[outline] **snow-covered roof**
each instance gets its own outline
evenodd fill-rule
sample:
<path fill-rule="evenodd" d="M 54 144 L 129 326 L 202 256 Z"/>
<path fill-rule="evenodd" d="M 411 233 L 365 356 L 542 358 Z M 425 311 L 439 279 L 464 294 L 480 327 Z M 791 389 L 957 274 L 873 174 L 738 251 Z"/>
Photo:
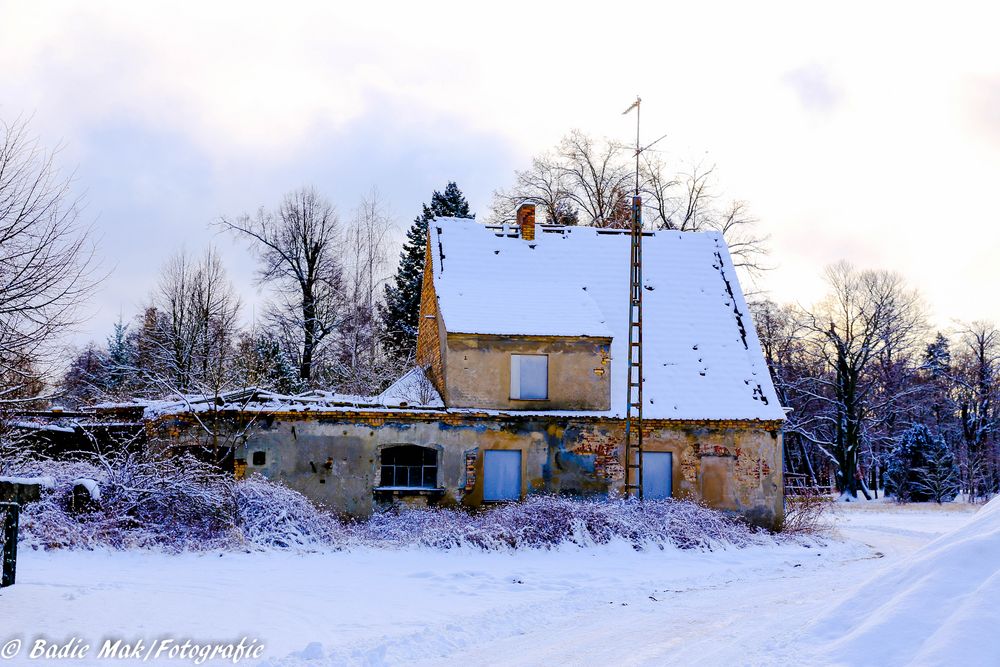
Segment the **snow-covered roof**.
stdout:
<path fill-rule="evenodd" d="M 422 369 L 416 368 L 406 373 L 381 394 L 374 396 L 365 396 L 316 390 L 294 395 L 288 395 L 254 387 L 226 392 L 218 394 L 175 395 L 162 400 L 147 402 L 143 417 L 150 419 L 172 414 L 235 410 L 253 412 L 337 412 L 357 410 L 440 409 L 444 405 L 438 393 L 426 379 Z"/>
<path fill-rule="evenodd" d="M 586 227 L 538 227 L 535 241 L 519 239 L 516 228 L 483 225 L 470 219 L 438 218 L 429 225 L 434 279 L 440 314 L 448 332 L 507 335 L 612 337 L 612 409 L 604 414 L 617 417 L 624 413 L 626 394 L 630 236 L 626 233 Z M 644 417 L 676 419 L 747 419 L 780 420 L 784 418 L 726 244 L 719 233 L 647 232 L 643 240 Z"/>
<path fill-rule="evenodd" d="M 421 368 L 413 368 L 397 380 L 381 394 L 376 399 L 377 404 L 385 406 L 398 406 L 402 407 L 413 406 L 436 408 L 445 407 L 440 396 Z"/>

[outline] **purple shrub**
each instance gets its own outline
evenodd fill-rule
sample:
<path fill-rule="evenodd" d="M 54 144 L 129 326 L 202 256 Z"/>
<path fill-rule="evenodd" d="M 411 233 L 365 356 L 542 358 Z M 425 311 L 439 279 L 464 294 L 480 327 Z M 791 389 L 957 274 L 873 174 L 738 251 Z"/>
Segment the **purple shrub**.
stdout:
<path fill-rule="evenodd" d="M 271 482 L 258 475 L 231 485 L 236 515 L 234 530 L 236 537 L 247 546 L 270 548 L 314 548 L 326 546 L 339 546 L 345 543 L 347 536 L 344 526 L 331 515 L 316 506 L 301 494 L 283 485 Z"/>
<path fill-rule="evenodd" d="M 567 545 L 583 547 L 622 542 L 639 549 L 671 547 L 708 550 L 726 546 L 740 547 L 782 539 L 750 527 L 736 519 L 692 502 L 671 500 L 641 502 L 617 499 L 575 499 L 551 496 L 532 496 L 522 502 L 498 505 L 474 512 L 457 509 L 430 508 L 378 511 L 368 519 L 344 522 L 292 489 L 258 476 L 238 481 L 191 457 L 157 458 L 122 454 L 81 463 L 23 459 L 5 462 L 4 474 L 53 477 L 56 486 L 43 492 L 41 501 L 27 504 L 22 511 L 22 541 L 32 548 L 154 548 L 174 551 L 272 549 L 432 548 L 437 549 L 469 548 L 483 550 L 551 549 Z M 75 479 L 95 479 L 100 487 L 100 502 L 73 513 L 69 501 Z"/>
<path fill-rule="evenodd" d="M 580 546 L 600 545 L 620 540 L 636 548 L 665 547 L 711 549 L 723 546 L 746 546 L 763 543 L 775 538 L 736 519 L 692 502 L 672 500 L 638 502 L 627 500 L 584 500 L 545 496 L 532 496 L 522 502 L 500 505 L 476 513 L 432 508 L 379 512 L 369 520 L 351 524 L 351 539 L 354 544 L 377 548 L 425 547 L 442 548 L 467 547 L 485 550 L 536 548 L 548 549 L 570 544 Z"/>

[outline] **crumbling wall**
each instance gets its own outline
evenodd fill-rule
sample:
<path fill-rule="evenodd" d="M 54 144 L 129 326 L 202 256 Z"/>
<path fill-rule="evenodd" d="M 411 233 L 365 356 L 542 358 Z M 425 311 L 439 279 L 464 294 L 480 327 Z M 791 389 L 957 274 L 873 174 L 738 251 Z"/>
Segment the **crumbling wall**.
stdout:
<path fill-rule="evenodd" d="M 606 410 L 610 408 L 610 339 L 577 337 L 504 336 L 448 333 L 445 357 L 447 384 L 447 405 L 454 408 L 473 407 L 480 409 L 534 410 Z M 543 400 L 511 399 L 511 354 L 544 355 L 548 357 L 548 397 Z"/>
<path fill-rule="evenodd" d="M 518 450 L 522 452 L 522 493 L 552 493 L 596 497 L 621 494 L 624 488 L 623 421 L 600 418 L 405 411 L 348 411 L 322 414 L 280 413 L 257 417 L 231 416 L 236 465 L 248 476 L 257 473 L 282 482 L 321 503 L 347 515 L 366 516 L 377 507 L 381 449 L 406 443 L 437 449 L 439 494 L 423 495 L 420 501 L 474 507 L 483 503 L 483 453 L 489 450 Z M 782 452 L 780 422 L 673 421 L 657 420 L 644 424 L 644 451 L 667 451 L 673 454 L 672 486 L 674 498 L 700 499 L 712 507 L 737 512 L 762 525 L 774 525 L 782 515 Z M 195 420 L 172 418 L 160 422 L 158 431 L 177 446 L 203 444 L 206 436 Z M 264 454 L 262 463 L 254 463 L 257 452 Z"/>

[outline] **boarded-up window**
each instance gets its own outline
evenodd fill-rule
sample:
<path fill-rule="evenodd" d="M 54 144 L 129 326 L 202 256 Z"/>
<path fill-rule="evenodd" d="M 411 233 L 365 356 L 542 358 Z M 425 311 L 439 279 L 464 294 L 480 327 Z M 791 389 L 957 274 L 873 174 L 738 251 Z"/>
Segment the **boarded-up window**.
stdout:
<path fill-rule="evenodd" d="M 518 500 L 521 496 L 521 450 L 485 450 L 484 455 L 484 474 L 483 485 L 484 493 L 483 497 L 484 501 Z"/>
<path fill-rule="evenodd" d="M 668 452 L 642 452 L 643 474 L 643 498 L 651 500 L 670 498 L 672 494 L 672 454 Z"/>
<path fill-rule="evenodd" d="M 525 355 L 513 354 L 511 358 L 511 398 L 522 400 L 542 400 L 547 399 L 547 382 L 548 374 L 547 363 L 548 359 L 547 355 Z"/>

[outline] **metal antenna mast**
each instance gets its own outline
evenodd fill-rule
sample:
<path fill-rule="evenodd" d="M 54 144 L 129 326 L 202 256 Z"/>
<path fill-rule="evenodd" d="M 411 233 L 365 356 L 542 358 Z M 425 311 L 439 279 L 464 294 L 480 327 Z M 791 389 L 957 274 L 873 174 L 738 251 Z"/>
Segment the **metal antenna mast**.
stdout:
<path fill-rule="evenodd" d="M 637 96 L 636 100 L 623 114 L 636 110 L 635 177 L 635 190 L 632 201 L 629 312 L 627 403 L 625 430 L 625 491 L 627 496 L 643 498 L 643 470 L 642 459 L 643 419 L 642 314 L 642 239 L 641 198 L 639 192 L 640 146 L 640 110 L 641 98 Z"/>

